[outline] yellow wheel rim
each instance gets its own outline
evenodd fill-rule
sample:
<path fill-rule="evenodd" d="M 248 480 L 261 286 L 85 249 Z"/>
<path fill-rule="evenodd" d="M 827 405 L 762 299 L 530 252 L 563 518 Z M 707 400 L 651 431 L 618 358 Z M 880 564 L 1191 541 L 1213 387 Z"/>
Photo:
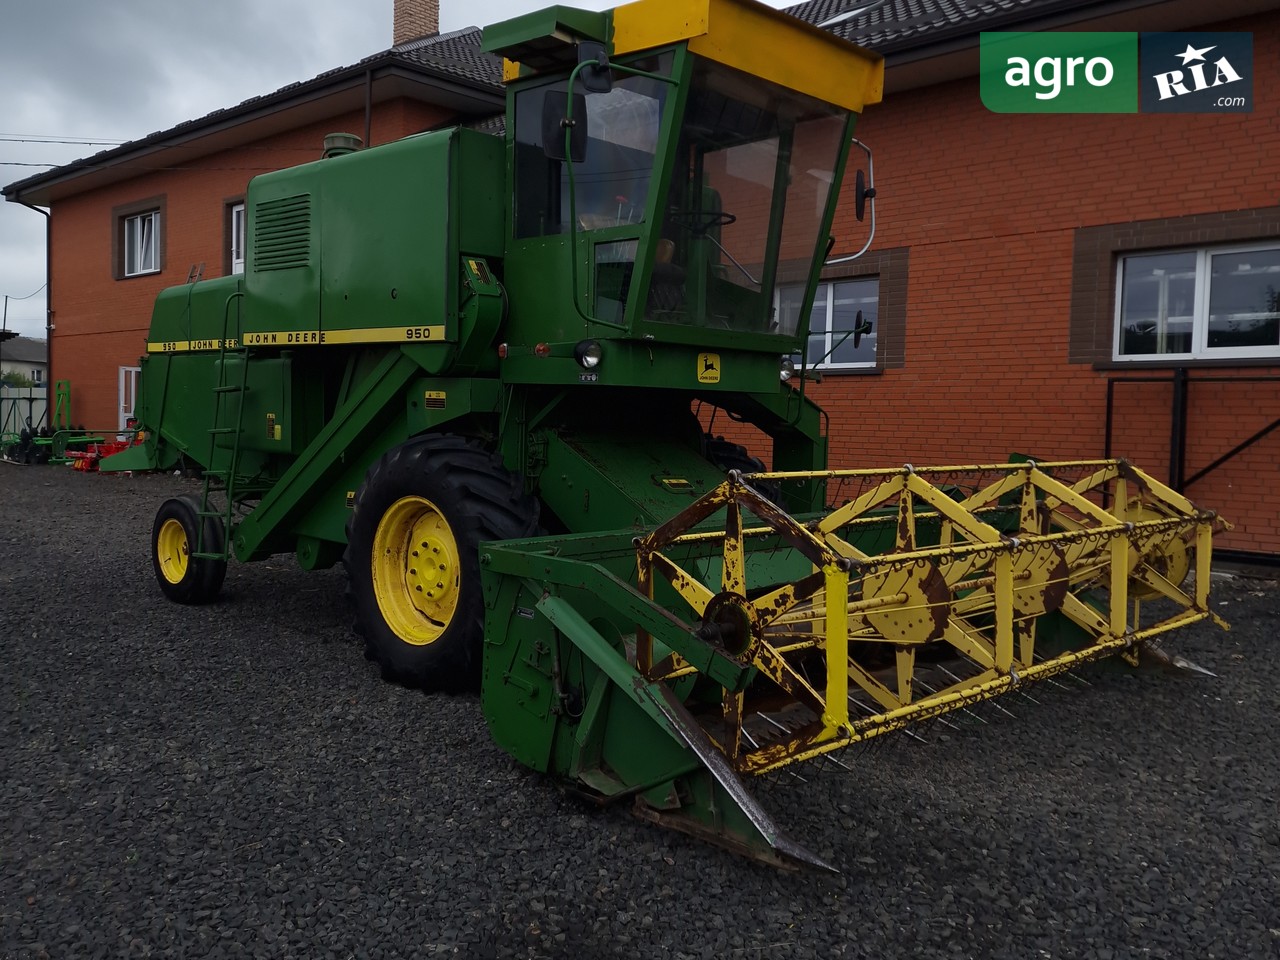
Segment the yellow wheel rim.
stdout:
<path fill-rule="evenodd" d="M 445 518 L 432 502 L 422 497 L 410 496 L 396 501 L 383 515 L 373 538 L 371 564 L 374 593 L 385 623 L 401 640 L 414 645 L 430 644 L 440 637 L 456 614 L 460 584 L 460 558 L 456 540 Z"/>
<path fill-rule="evenodd" d="M 155 547 L 161 573 L 167 581 L 175 585 L 181 583 L 185 577 L 189 566 L 189 543 L 185 529 L 179 520 L 171 518 L 165 520 L 157 534 Z"/>

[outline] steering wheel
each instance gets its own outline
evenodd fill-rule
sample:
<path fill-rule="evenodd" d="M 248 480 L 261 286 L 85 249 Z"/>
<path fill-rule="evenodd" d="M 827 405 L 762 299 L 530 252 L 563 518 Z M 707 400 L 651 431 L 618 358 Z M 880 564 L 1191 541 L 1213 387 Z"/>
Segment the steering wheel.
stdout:
<path fill-rule="evenodd" d="M 696 213 L 689 211 L 673 211 L 668 215 L 671 221 L 688 230 L 695 236 L 703 236 L 714 227 L 725 226 L 736 222 L 736 216 L 725 211 L 716 211 Z"/>

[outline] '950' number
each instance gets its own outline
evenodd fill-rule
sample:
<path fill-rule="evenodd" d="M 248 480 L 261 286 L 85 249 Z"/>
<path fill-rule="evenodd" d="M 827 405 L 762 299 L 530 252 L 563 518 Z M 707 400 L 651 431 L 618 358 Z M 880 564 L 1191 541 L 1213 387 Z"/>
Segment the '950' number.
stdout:
<path fill-rule="evenodd" d="M 405 329 L 405 339 L 412 341 L 433 339 L 432 327 L 411 327 Z"/>

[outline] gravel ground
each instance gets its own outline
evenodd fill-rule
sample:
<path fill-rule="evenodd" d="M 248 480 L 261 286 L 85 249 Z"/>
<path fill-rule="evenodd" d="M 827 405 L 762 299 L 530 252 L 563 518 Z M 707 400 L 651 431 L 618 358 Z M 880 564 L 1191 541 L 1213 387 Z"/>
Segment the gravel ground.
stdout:
<path fill-rule="evenodd" d="M 956 728 L 929 726 L 923 744 L 903 737 L 844 756 L 853 772 L 825 764 L 761 789 L 763 799 L 795 837 L 844 867 L 842 877 L 777 872 L 634 820 L 623 810 L 587 810 L 492 745 L 475 698 L 426 697 L 380 682 L 348 630 L 340 570 L 304 574 L 290 558 L 231 567 L 220 603 L 195 610 L 165 603 L 152 580 L 147 543 L 152 517 L 162 498 L 195 485 L 173 477 L 121 478 L 0 464 L 0 732 L 0 958 L 183 957 L 823 957 L 1142 958 L 1273 957 L 1280 954 L 1280 831 L 1274 793 L 1279 778 L 1280 590 L 1275 582 L 1238 579 L 1219 584 L 1214 599 L 1234 630 L 1190 629 L 1170 646 L 1217 673 L 1219 678 L 1099 669 L 1083 684 L 1036 688 L 1040 705 L 1009 699 L 1012 719 L 987 706 L 984 724 L 960 715 Z"/>

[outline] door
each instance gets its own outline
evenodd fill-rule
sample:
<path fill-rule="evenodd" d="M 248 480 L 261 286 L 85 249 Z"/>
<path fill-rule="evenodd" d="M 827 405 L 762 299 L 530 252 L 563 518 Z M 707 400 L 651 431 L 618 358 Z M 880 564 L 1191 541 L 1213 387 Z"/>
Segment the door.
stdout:
<path fill-rule="evenodd" d="M 134 415 L 140 367 L 120 367 L 118 381 L 119 412 L 118 429 L 124 431 L 127 427 L 128 422 Z"/>

